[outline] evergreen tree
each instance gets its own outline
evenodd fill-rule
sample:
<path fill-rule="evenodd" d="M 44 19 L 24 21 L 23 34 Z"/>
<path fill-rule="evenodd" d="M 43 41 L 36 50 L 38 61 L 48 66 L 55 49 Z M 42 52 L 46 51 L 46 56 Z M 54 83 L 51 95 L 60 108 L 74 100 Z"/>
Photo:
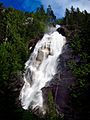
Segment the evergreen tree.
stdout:
<path fill-rule="evenodd" d="M 50 5 L 48 5 L 47 12 L 48 17 L 49 15 L 49 20 L 50 22 L 54 22 L 56 20 L 56 16 L 55 16 L 53 11 Z"/>

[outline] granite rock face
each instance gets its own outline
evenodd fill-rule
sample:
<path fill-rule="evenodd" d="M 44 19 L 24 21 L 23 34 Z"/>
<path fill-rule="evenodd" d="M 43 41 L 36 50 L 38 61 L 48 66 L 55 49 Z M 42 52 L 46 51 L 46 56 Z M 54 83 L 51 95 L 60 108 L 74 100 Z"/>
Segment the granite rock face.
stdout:
<path fill-rule="evenodd" d="M 46 86 L 42 89 L 44 101 L 45 105 L 47 102 L 48 91 L 51 90 L 53 94 L 53 96 L 56 106 L 57 111 L 59 115 L 63 116 L 64 115 L 67 119 L 67 117 L 72 119 L 73 118 L 72 114 L 73 111 L 70 105 L 70 98 L 69 100 L 70 92 L 70 87 L 74 85 L 75 81 L 75 78 L 70 69 L 68 65 L 68 62 L 73 59 L 74 59 L 74 56 L 72 54 L 73 51 L 70 49 L 69 45 L 68 41 L 63 48 L 62 53 L 59 57 L 57 61 L 58 63 L 57 69 L 57 73 L 54 77 L 52 81 L 51 79 L 51 82 L 46 84 Z M 49 54 L 51 54 L 49 50 L 49 49 L 48 45 L 47 47 L 41 48 L 43 49 L 39 51 L 37 58 L 37 62 L 41 63 L 42 60 L 43 58 L 45 52 L 46 56 Z M 63 28 L 61 29 L 56 30 L 61 34 L 65 36 L 65 32 Z M 37 113 L 36 111 L 35 115 Z"/>
<path fill-rule="evenodd" d="M 54 77 L 52 81 L 49 84 L 48 82 L 45 88 L 43 88 L 44 97 L 47 96 L 48 90 L 48 89 L 52 89 L 51 90 L 53 94 L 53 97 L 55 102 L 57 111 L 59 115 L 67 117 L 69 114 L 69 117 L 67 118 L 73 117 L 72 114 L 73 111 L 71 107 L 70 106 L 70 102 L 69 98 L 70 94 L 70 87 L 74 85 L 75 81 L 75 78 L 70 69 L 68 65 L 69 60 L 74 59 L 73 54 L 72 56 L 72 51 L 69 46 L 69 42 L 68 44 L 67 42 L 63 48 L 62 54 L 59 56 L 58 60 L 57 73 Z"/>

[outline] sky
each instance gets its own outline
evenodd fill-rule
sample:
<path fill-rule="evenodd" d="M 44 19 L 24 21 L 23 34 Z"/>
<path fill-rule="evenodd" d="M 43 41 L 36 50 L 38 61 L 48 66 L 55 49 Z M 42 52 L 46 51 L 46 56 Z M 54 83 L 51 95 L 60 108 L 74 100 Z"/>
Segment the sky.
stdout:
<path fill-rule="evenodd" d="M 37 7 L 38 7 L 43 4 L 45 9 L 45 11 L 49 4 L 50 6 L 51 4 L 52 9 L 54 12 L 54 13 L 58 19 L 59 18 L 64 17 L 65 13 L 65 9 L 67 8 L 70 9 L 72 5 L 73 6 L 76 8 L 79 7 L 81 11 L 86 10 L 90 13 L 90 0 L 0 0 L 0 2 L 1 2 L 5 5 L 3 6 L 9 7 L 13 7 L 19 10 L 27 11 L 32 12 L 30 11 L 35 11 Z"/>

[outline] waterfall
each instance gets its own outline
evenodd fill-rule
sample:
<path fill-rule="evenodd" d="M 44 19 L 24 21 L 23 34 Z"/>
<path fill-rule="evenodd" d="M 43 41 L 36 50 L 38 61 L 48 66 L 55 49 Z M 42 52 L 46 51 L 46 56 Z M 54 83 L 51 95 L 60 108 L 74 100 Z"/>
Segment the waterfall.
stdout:
<path fill-rule="evenodd" d="M 34 50 L 29 59 L 25 64 L 24 80 L 24 84 L 22 89 L 20 93 L 20 98 L 22 107 L 25 109 L 29 109 L 29 108 L 33 110 L 34 109 L 38 107 L 39 108 L 43 111 L 43 114 L 45 114 L 45 111 L 43 105 L 43 99 L 44 99 L 42 95 L 42 88 L 46 86 L 47 83 L 49 83 L 57 72 L 58 58 L 62 52 L 63 46 L 64 46 L 66 42 L 66 38 L 60 34 L 56 31 L 53 31 L 55 32 L 49 34 L 45 34 L 41 40 L 39 40 L 34 49 Z"/>

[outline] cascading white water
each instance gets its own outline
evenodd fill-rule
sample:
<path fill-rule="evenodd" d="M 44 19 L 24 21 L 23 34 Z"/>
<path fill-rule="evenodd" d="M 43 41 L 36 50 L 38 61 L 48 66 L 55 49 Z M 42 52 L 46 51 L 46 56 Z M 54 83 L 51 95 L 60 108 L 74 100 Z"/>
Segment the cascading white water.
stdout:
<path fill-rule="evenodd" d="M 45 34 L 43 38 L 37 43 L 34 50 L 29 59 L 26 63 L 25 65 L 24 82 L 25 82 L 23 87 L 20 93 L 20 98 L 22 106 L 24 109 L 28 109 L 29 108 L 34 109 L 38 107 L 39 108 L 43 111 L 43 115 L 45 112 L 43 107 L 43 103 L 42 90 L 41 90 L 44 86 L 45 88 L 46 83 L 52 80 L 53 76 L 57 73 L 57 69 L 56 69 L 58 64 L 57 60 L 59 56 L 62 52 L 63 46 L 65 45 L 66 41 L 65 37 L 60 34 L 56 31 L 50 34 Z"/>

